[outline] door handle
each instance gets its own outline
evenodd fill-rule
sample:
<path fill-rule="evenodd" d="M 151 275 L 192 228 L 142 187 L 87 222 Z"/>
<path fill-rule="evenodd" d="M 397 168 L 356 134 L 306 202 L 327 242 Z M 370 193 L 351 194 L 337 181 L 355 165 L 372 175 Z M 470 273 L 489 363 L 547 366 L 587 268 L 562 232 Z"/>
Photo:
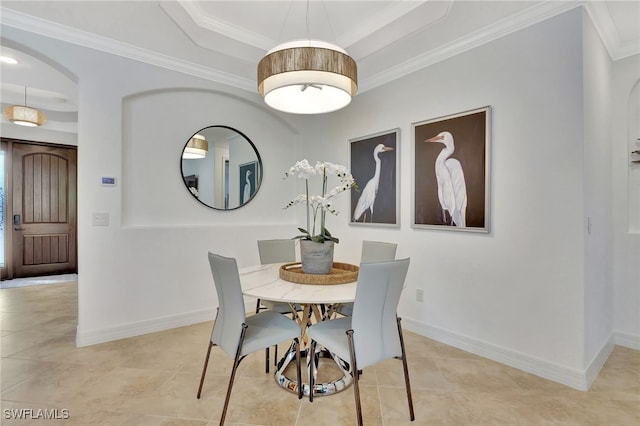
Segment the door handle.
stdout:
<path fill-rule="evenodd" d="M 19 231 L 21 231 L 25 229 L 21 227 L 20 227 L 14 227 L 14 230 Z"/>

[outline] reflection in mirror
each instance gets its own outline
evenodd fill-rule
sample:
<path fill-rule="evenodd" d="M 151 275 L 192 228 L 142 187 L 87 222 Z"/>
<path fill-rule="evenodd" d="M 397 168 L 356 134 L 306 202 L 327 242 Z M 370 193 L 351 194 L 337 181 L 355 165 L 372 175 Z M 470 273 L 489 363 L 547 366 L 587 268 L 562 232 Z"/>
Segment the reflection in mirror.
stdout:
<path fill-rule="evenodd" d="M 192 135 L 184 146 L 181 161 L 181 169 L 184 182 L 191 194 L 202 203 L 212 208 L 223 210 L 230 210 L 238 208 L 251 201 L 259 189 L 262 178 L 262 164 L 260 156 L 254 144 L 242 132 L 226 126 L 217 125 L 204 128 Z"/>

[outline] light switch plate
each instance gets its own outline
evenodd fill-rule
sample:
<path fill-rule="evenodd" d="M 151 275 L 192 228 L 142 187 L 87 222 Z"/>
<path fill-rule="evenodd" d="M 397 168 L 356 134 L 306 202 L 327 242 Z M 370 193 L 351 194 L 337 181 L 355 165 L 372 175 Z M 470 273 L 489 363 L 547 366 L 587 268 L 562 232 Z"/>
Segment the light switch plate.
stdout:
<path fill-rule="evenodd" d="M 92 216 L 92 225 L 95 226 L 108 226 L 109 224 L 109 213 L 96 213 L 94 212 Z"/>

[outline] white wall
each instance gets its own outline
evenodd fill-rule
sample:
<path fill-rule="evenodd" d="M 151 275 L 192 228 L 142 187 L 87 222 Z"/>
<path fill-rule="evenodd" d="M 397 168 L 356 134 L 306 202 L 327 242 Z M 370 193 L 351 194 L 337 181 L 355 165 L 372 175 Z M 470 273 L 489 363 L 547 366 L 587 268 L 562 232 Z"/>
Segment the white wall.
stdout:
<path fill-rule="evenodd" d="M 329 222 L 330 229 L 342 239 L 335 251 L 356 257 L 361 239 L 380 239 L 399 242 L 398 256 L 412 256 L 407 286 L 400 305 L 404 324 L 415 331 L 580 388 L 585 388 L 583 356 L 584 342 L 584 232 L 583 159 L 582 12 L 577 9 L 453 58 L 356 97 L 352 105 L 338 114 L 310 119 L 306 133 L 312 138 L 305 146 L 305 156 L 310 160 L 347 161 L 347 140 L 400 126 L 401 186 L 401 229 L 348 227 L 348 214 Z M 411 228 L 412 123 L 487 105 L 492 106 L 490 234 L 481 234 Z M 425 303 L 415 302 L 415 288 L 424 289 Z M 348 213 L 348 197 L 343 198 L 339 209 Z"/>
<path fill-rule="evenodd" d="M 604 363 L 613 345 L 612 231 L 611 196 L 612 174 L 611 151 L 611 91 L 612 66 L 610 58 L 591 21 L 585 12 L 583 29 L 584 143 L 584 156 L 583 185 L 585 220 L 583 224 L 584 253 L 584 335 L 585 342 L 583 368 L 588 368 L 593 365 L 589 373 L 594 377 Z"/>
<path fill-rule="evenodd" d="M 629 165 L 629 154 L 632 149 L 639 149 L 635 142 L 640 135 L 640 54 L 615 62 L 613 68 L 613 95 L 612 156 L 613 182 L 612 187 L 613 205 L 613 282 L 615 343 L 640 350 L 640 227 L 640 205 L 633 202 L 633 197 L 640 200 L 640 167 Z"/>
<path fill-rule="evenodd" d="M 258 105 L 237 96 L 231 96 L 221 91 L 185 89 L 176 89 L 146 92 L 125 99 L 123 105 L 123 179 L 127 184 L 122 188 L 123 224 L 128 227 L 166 226 L 174 224 L 209 225 L 223 220 L 225 224 L 278 220 L 282 212 L 271 207 L 286 204 L 292 186 L 286 182 L 282 187 L 277 179 L 294 156 L 293 147 L 297 146 L 297 134 Z M 249 206 L 233 212 L 215 211 L 193 203 L 193 198 L 185 188 L 180 171 L 181 154 L 185 141 L 197 130 L 213 124 L 226 125 L 240 130 L 255 144 L 263 159 L 269 179 Z M 230 200 L 231 205 L 239 205 L 239 188 L 238 165 L 243 162 L 251 155 L 232 146 L 229 154 L 231 171 Z M 245 141 L 234 140 L 230 143 L 243 144 L 255 159 L 253 151 Z M 194 207 L 192 214 L 185 215 L 185 206 Z M 260 219 L 254 216 L 260 211 Z"/>
<path fill-rule="evenodd" d="M 236 257 L 241 266 L 258 262 L 257 245 L 245 243 L 261 238 L 273 238 L 295 229 L 295 212 L 281 209 L 294 194 L 293 184 L 282 181 L 282 173 L 294 160 L 300 137 L 297 130 L 264 106 L 258 95 L 242 93 L 198 79 L 14 29 L 6 29 L 3 34 L 35 47 L 44 55 L 62 63 L 78 77 L 78 220 L 79 319 L 77 344 L 85 345 L 190 323 L 212 319 L 217 304 L 206 256 L 209 250 Z M 250 137 L 260 152 L 264 161 L 262 189 L 249 205 L 232 212 L 221 212 L 204 207 L 187 193 L 180 175 L 180 153 L 187 138 L 204 126 L 222 124 L 237 128 Z M 95 212 L 109 213 L 109 227 L 91 227 L 91 215 Z M 118 177 L 118 187 L 101 187 L 100 176 Z M 181 104 L 185 90 L 191 90 L 196 103 L 186 108 Z M 133 100 L 144 99 L 146 94 L 156 102 L 141 110 Z"/>
<path fill-rule="evenodd" d="M 217 303 L 206 258 L 206 251 L 214 251 L 238 258 L 240 266 L 258 262 L 257 247 L 249 242 L 282 234 L 282 228 L 293 229 L 294 214 L 284 214 L 277 206 L 286 204 L 292 185 L 281 185 L 279 173 L 294 157 L 298 136 L 295 130 L 252 101 L 220 91 L 204 90 L 185 91 L 172 88 L 158 92 L 142 90 L 138 96 L 130 97 L 125 88 L 118 88 L 112 72 L 107 75 L 94 75 L 95 81 L 111 80 L 109 85 L 95 85 L 97 92 L 91 93 L 85 86 L 86 80 L 80 83 L 81 100 L 112 98 L 113 102 L 83 103 L 81 107 L 87 120 L 80 125 L 79 179 L 86 183 L 83 193 L 98 190 L 96 199 L 85 198 L 79 207 L 79 216 L 85 218 L 95 211 L 107 211 L 111 214 L 112 228 L 107 230 L 80 223 L 80 303 L 78 343 L 82 345 L 105 340 L 124 333 L 128 335 L 166 327 L 212 319 Z M 241 130 L 256 144 L 265 164 L 263 185 L 257 197 L 247 206 L 232 212 L 216 211 L 203 206 L 192 198 L 183 185 L 179 167 L 181 151 L 185 140 L 196 130 L 212 124 L 224 124 Z M 111 113 L 123 116 L 121 127 L 112 122 L 99 136 L 88 139 L 85 124 L 105 114 L 105 106 Z M 120 187 L 103 189 L 92 183 L 97 181 L 99 173 L 111 173 L 122 176 Z M 150 69 L 134 73 L 141 76 L 163 72 Z M 138 65 L 127 64 L 128 73 Z M 108 205 L 101 205 L 107 197 L 112 198 Z M 188 98 L 189 108 L 181 108 Z M 156 83 L 155 87 L 163 88 L 164 83 Z M 104 148 L 107 144 L 111 146 L 107 153 Z M 160 80 L 175 83 L 175 79 Z"/>

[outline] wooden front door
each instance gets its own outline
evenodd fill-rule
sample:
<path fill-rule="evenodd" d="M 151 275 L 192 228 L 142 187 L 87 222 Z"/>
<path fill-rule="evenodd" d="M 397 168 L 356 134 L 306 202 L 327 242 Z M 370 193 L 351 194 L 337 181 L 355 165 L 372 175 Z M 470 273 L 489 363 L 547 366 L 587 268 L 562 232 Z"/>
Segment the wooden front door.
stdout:
<path fill-rule="evenodd" d="M 77 272 L 76 235 L 76 149 L 63 147 L 14 143 L 12 159 L 13 175 L 12 183 L 13 203 L 12 216 L 8 218 L 7 227 L 11 226 L 13 238 L 12 250 L 14 278 Z"/>

